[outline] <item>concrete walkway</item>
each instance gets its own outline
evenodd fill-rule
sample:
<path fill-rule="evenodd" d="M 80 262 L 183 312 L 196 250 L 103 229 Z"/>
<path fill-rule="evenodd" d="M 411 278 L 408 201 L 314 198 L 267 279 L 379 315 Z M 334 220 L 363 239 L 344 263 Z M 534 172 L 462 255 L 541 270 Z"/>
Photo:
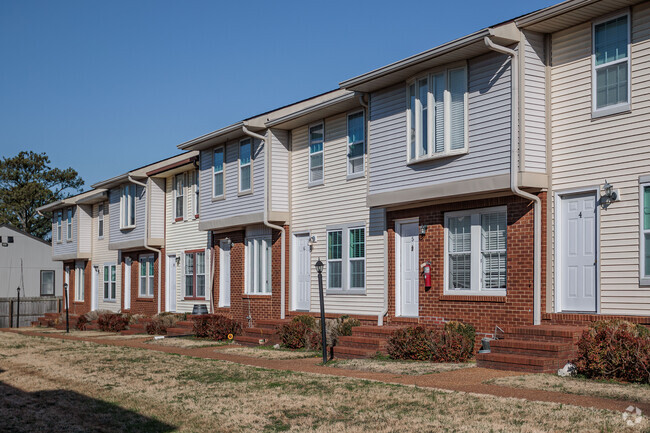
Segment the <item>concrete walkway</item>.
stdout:
<path fill-rule="evenodd" d="M 129 347 L 190 356 L 201 358 L 223 360 L 251 366 L 280 370 L 356 378 L 388 383 L 414 386 L 511 398 L 517 398 L 533 401 L 551 402 L 624 412 L 628 406 L 638 407 L 645 413 L 650 413 L 650 404 L 638 402 L 539 390 L 522 389 L 483 383 L 491 379 L 510 376 L 519 376 L 523 373 L 477 368 L 470 368 L 425 375 L 406 375 L 371 372 L 322 366 L 320 358 L 312 358 L 281 360 L 272 360 L 224 353 L 220 353 L 219 347 L 207 347 L 185 348 L 147 344 L 151 337 L 120 339 L 102 337 L 65 335 L 65 333 L 39 332 L 37 327 L 29 329 L 0 329 L 0 332 L 13 332 L 27 335 L 70 340 L 86 341 L 98 344 Z"/>

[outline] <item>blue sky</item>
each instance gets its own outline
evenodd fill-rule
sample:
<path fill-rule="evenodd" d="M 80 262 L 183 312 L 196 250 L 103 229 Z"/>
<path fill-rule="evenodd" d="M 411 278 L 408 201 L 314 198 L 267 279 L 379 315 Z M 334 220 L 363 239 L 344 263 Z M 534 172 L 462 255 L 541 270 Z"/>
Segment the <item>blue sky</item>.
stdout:
<path fill-rule="evenodd" d="M 12 156 L 22 149 L 48 153 L 54 166 L 75 168 L 88 185 L 174 154 L 177 144 L 259 113 L 336 88 L 339 82 L 496 23 L 558 2 L 549 0 L 453 1 L 404 2 L 370 1 L 252 1 L 84 0 L 39 1 L 29 0 L 5 0 L 0 3 L 0 156 Z"/>

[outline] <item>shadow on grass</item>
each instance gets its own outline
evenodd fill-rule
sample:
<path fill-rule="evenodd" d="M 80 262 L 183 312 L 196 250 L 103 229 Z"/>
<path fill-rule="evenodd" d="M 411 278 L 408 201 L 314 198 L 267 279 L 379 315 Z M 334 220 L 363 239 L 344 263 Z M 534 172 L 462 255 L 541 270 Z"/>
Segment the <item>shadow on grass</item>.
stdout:
<path fill-rule="evenodd" d="M 31 392 L 26 392 L 0 381 L 0 431 L 23 432 L 140 432 L 162 433 L 175 431 L 176 427 L 122 408 L 116 404 L 96 399 L 69 390 L 50 390 Z"/>

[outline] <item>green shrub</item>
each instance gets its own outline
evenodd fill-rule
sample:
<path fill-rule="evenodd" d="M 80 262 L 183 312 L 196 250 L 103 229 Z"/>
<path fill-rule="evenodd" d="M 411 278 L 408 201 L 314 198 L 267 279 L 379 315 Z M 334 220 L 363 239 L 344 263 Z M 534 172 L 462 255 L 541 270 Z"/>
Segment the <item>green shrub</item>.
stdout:
<path fill-rule="evenodd" d="M 193 316 L 193 329 L 194 333 L 197 337 L 206 338 L 219 341 L 222 340 L 227 340 L 229 335 L 235 336 L 241 334 L 241 325 L 237 322 L 225 316 L 216 314 L 201 315 Z"/>
<path fill-rule="evenodd" d="M 429 329 L 422 326 L 408 327 L 396 330 L 389 338 L 387 348 L 389 355 L 395 359 L 413 360 L 437 362 L 465 362 L 473 357 L 475 333 L 471 325 L 455 324 L 434 329 Z"/>
<path fill-rule="evenodd" d="M 576 372 L 589 378 L 602 379 L 613 379 L 627 382 L 650 383 L 650 331 L 644 326 L 618 320 L 594 322 L 588 330 L 584 331 L 578 343 L 578 355 L 572 362 L 576 367 Z"/>
<path fill-rule="evenodd" d="M 473 354 L 476 337 L 476 332 L 474 327 L 470 324 L 466 324 L 462 322 L 456 321 L 450 321 L 445 323 L 444 329 L 462 335 L 470 346 L 470 359 Z"/>

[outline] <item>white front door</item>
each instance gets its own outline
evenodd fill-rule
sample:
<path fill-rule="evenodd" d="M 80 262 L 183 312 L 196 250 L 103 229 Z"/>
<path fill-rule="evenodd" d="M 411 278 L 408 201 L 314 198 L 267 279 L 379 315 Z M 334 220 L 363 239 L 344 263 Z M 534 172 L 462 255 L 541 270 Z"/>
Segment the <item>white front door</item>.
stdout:
<path fill-rule="evenodd" d="M 419 241 L 418 222 L 399 223 L 399 234 L 398 238 L 399 242 L 399 289 L 398 302 L 400 303 L 398 310 L 399 316 L 413 317 L 417 317 L 419 313 Z"/>
<path fill-rule="evenodd" d="M 309 234 L 298 234 L 294 235 L 293 260 L 292 296 L 293 302 L 293 310 L 309 311 L 310 307 L 310 259 Z"/>
<path fill-rule="evenodd" d="M 596 196 L 592 193 L 585 195 L 574 195 L 562 197 L 561 211 L 562 215 L 560 233 L 561 280 L 560 284 L 561 298 L 561 310 L 568 312 L 596 312 L 596 281 L 597 277 L 596 264 L 597 255 L 596 240 Z"/>
<path fill-rule="evenodd" d="M 219 307 L 230 307 L 230 288 L 231 280 L 230 276 L 231 262 L 230 255 L 231 257 L 231 245 L 229 241 L 221 239 L 220 244 L 219 290 Z"/>
<path fill-rule="evenodd" d="M 171 312 L 176 312 L 176 301 L 177 297 L 176 288 L 176 277 L 177 273 L 176 262 L 176 255 L 167 255 L 167 273 L 166 277 L 167 283 L 167 288 L 166 311 Z"/>
<path fill-rule="evenodd" d="M 95 268 L 94 265 L 91 271 L 92 272 L 91 285 L 91 310 L 94 311 L 98 309 L 98 293 L 99 287 L 98 289 L 99 268 Z"/>
<path fill-rule="evenodd" d="M 130 310 L 131 296 L 131 269 L 132 261 L 128 256 L 125 260 L 123 280 L 124 290 L 124 310 Z"/>

